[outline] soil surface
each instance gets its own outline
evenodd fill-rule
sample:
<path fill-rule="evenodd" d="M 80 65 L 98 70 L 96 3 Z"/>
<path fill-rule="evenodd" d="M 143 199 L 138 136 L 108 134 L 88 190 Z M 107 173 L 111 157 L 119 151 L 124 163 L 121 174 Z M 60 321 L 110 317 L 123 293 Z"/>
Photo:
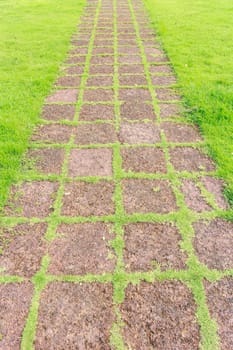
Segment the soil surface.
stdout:
<path fill-rule="evenodd" d="M 197 127 L 184 120 L 185 105 L 175 84 L 177 80 L 169 60 L 150 25 L 148 16 L 141 0 L 88 0 L 76 32 L 72 35 L 70 48 L 53 87 L 42 108 L 40 123 L 32 134 L 29 147 L 22 162 L 22 171 L 18 182 L 10 189 L 8 200 L 0 215 L 0 350 L 34 349 L 39 350 L 130 350 L 182 350 L 209 349 L 208 344 L 218 350 L 217 336 L 223 350 L 233 349 L 233 294 L 233 222 L 228 219 L 233 215 L 224 196 L 225 183 L 217 177 L 216 166 L 206 151 L 206 144 Z M 217 328 L 211 326 L 214 319 Z"/>

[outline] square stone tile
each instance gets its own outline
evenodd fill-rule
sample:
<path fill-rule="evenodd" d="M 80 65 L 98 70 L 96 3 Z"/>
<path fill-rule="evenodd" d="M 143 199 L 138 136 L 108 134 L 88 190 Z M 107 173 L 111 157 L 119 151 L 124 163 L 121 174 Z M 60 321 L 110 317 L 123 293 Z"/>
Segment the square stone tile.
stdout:
<path fill-rule="evenodd" d="M 72 56 L 68 57 L 65 61 L 66 64 L 85 64 L 86 59 L 86 55 L 75 55 L 77 56 Z"/>
<path fill-rule="evenodd" d="M 81 82 L 81 76 L 66 76 L 58 78 L 55 84 L 55 85 L 59 86 L 68 87 L 79 87 L 79 86 Z"/>
<path fill-rule="evenodd" d="M 182 182 L 181 191 L 183 192 L 186 205 L 191 209 L 200 213 L 204 211 L 208 211 L 212 209 L 210 205 L 207 202 L 202 195 L 200 190 L 197 186 L 194 180 L 190 179 L 184 179 Z"/>
<path fill-rule="evenodd" d="M 118 51 L 119 55 L 122 54 L 126 54 L 131 55 L 135 54 L 136 55 L 140 55 L 140 49 L 138 47 L 126 46 L 118 46 Z"/>
<path fill-rule="evenodd" d="M 1 274 L 6 275 L 16 275 L 21 276 L 27 278 L 31 278 L 34 274 L 40 270 L 42 257 L 46 254 L 46 244 L 43 238 L 46 232 L 47 228 L 47 224 L 43 223 L 37 224 L 19 224 L 15 226 L 6 228 L 3 227 L 1 231 L 0 244 L 0 248 L 1 252 L 0 257 L 0 264 Z"/>
<path fill-rule="evenodd" d="M 132 86 L 136 85 L 147 85 L 147 81 L 145 75 L 120 75 L 119 81 L 120 79 L 120 85 Z"/>
<path fill-rule="evenodd" d="M 53 93 L 49 96 L 47 97 L 46 102 L 53 103 L 53 102 L 58 103 L 58 102 L 63 103 L 75 103 L 77 100 L 78 91 L 75 89 L 64 89 L 62 90 L 58 90 Z"/>
<path fill-rule="evenodd" d="M 72 149 L 70 154 L 69 169 L 69 176 L 112 176 L 112 149 L 105 149 L 101 148 L 99 149 Z"/>
<path fill-rule="evenodd" d="M 161 101 L 177 101 L 181 100 L 181 97 L 175 89 L 167 88 L 156 88 L 155 90 L 157 97 L 158 100 Z"/>
<path fill-rule="evenodd" d="M 133 272 L 140 271 L 149 271 L 158 267 L 163 271 L 169 269 L 175 269 L 177 270 L 185 268 L 185 263 L 186 259 L 185 254 L 181 252 L 179 244 L 181 240 L 181 237 L 176 227 L 168 223 L 137 223 L 126 225 L 124 228 L 125 236 L 124 234 L 125 239 L 124 260 L 127 271 Z"/>
<path fill-rule="evenodd" d="M 87 86 L 92 87 L 90 86 L 95 87 L 112 86 L 113 84 L 113 76 L 111 75 L 107 76 L 90 76 L 87 81 Z"/>
<path fill-rule="evenodd" d="M 110 124 L 82 124 L 78 126 L 76 133 L 75 143 L 80 145 L 89 144 L 101 144 L 112 143 L 116 142 L 117 138 L 114 126 Z"/>
<path fill-rule="evenodd" d="M 42 293 L 39 310 L 38 323 L 36 335 L 35 346 L 36 350 L 54 349 L 58 350 L 71 349 L 104 349 L 111 350 L 110 339 L 112 325 L 115 320 L 114 316 L 112 294 L 113 292 L 111 284 L 91 283 L 77 283 L 53 282 L 46 286 Z"/>
<path fill-rule="evenodd" d="M 147 57 L 147 63 L 148 61 L 151 65 L 155 64 L 159 64 L 158 63 L 160 64 L 162 63 L 164 64 L 168 64 L 169 62 L 166 56 L 162 54 L 158 55 L 154 55 L 148 54 Z M 165 85 L 169 85 L 171 84 L 166 84 L 165 82 Z M 154 84 L 157 85 L 159 84 Z M 163 85 L 162 83 L 161 85 Z"/>
<path fill-rule="evenodd" d="M 16 186 L 12 186 L 9 199 L 5 207 L 4 212 L 6 215 L 13 216 L 22 216 L 30 218 L 34 217 L 43 218 L 48 216 L 52 213 L 53 209 L 52 207 L 55 199 L 55 195 L 58 188 L 58 183 L 54 182 L 46 181 L 34 181 L 30 182 L 24 182 L 23 184 Z"/>
<path fill-rule="evenodd" d="M 114 214 L 114 204 L 113 200 L 114 190 L 114 183 L 102 180 L 94 183 L 92 183 L 81 181 L 77 182 L 69 183 L 65 185 L 65 190 L 63 200 L 62 215 L 71 216 L 94 216 L 109 215 Z"/>
<path fill-rule="evenodd" d="M 42 116 L 43 120 L 44 119 L 57 121 L 65 119 L 64 120 L 68 119 L 69 120 L 73 120 L 73 119 L 75 115 L 75 106 L 73 105 L 61 105 L 53 104 L 55 105 L 50 104 L 52 105 L 46 105 L 43 107 Z"/>
<path fill-rule="evenodd" d="M 123 73 L 130 74 L 144 74 L 144 68 L 143 64 L 133 64 L 135 65 L 129 64 L 120 64 L 118 70 L 120 75 L 121 74 L 125 74 Z"/>
<path fill-rule="evenodd" d="M 1 294 L 0 303 L 0 327 L 1 337 L 0 346 L 2 350 L 15 349 L 13 350 L 20 349 L 23 332 L 27 319 L 31 301 L 33 290 L 33 285 L 29 282 L 23 282 L 19 283 L 0 284 L 0 296 Z"/>
<path fill-rule="evenodd" d="M 158 213 L 163 214 L 175 211 L 177 210 L 176 202 L 174 194 L 168 181 L 164 180 L 155 180 L 133 179 L 129 179 L 127 180 L 123 180 L 123 200 L 125 209 L 128 214 L 139 213 Z"/>
<path fill-rule="evenodd" d="M 64 161 L 65 151 L 62 149 L 51 148 L 47 148 L 47 149 L 44 148 L 42 149 L 29 150 L 27 154 L 27 158 L 31 163 L 32 161 L 33 165 L 39 173 L 47 175 L 51 174 L 55 174 L 57 175 L 61 174 L 62 166 Z"/>
<path fill-rule="evenodd" d="M 151 123 L 139 123 L 129 124 L 125 123 L 121 125 L 120 136 L 119 136 L 121 143 L 138 144 L 152 144 L 160 142 L 160 134 L 159 130 L 156 126 Z"/>
<path fill-rule="evenodd" d="M 95 55 L 97 56 L 92 56 L 90 63 L 93 64 L 107 65 L 110 64 L 108 65 L 113 65 L 114 63 L 114 56 L 112 55 L 105 55 L 107 56 L 101 55 Z"/>
<path fill-rule="evenodd" d="M 177 81 L 175 77 L 173 76 L 153 76 L 152 79 L 152 83 L 157 86 L 169 86 L 177 83 Z"/>
<path fill-rule="evenodd" d="M 34 133 L 31 138 L 32 141 L 39 143 L 62 143 L 60 144 L 68 143 L 72 132 L 74 130 L 72 126 L 56 124 L 50 124 L 46 125 L 41 125 L 37 127 Z"/>
<path fill-rule="evenodd" d="M 92 53 L 94 54 L 92 55 L 103 54 L 114 54 L 114 48 L 113 46 L 111 47 L 94 47 Z"/>
<path fill-rule="evenodd" d="M 151 99 L 151 95 L 149 90 L 145 88 L 128 88 L 122 89 L 122 87 L 119 91 L 119 99 L 123 101 L 135 100 L 136 101 L 150 101 Z"/>
<path fill-rule="evenodd" d="M 177 143 L 181 142 L 187 143 L 191 142 L 192 143 L 201 141 L 202 139 L 200 135 L 199 130 L 194 126 L 181 123 L 177 123 L 165 122 L 161 124 L 162 131 L 163 129 L 168 142 L 177 142 Z"/>
<path fill-rule="evenodd" d="M 145 120 L 150 120 L 155 121 L 156 117 L 155 113 L 151 104 L 140 102 L 142 103 L 136 103 L 131 101 L 129 102 L 125 102 L 121 104 L 120 110 L 121 118 L 123 119 L 144 121 Z"/>
<path fill-rule="evenodd" d="M 201 181 L 206 189 L 213 195 L 217 204 L 220 209 L 226 210 L 230 207 L 223 193 L 224 193 L 225 185 L 224 181 L 221 179 L 209 176 L 206 176 L 201 178 Z"/>
<path fill-rule="evenodd" d="M 69 53 L 71 54 L 69 55 L 86 55 L 88 52 L 88 47 L 78 47 L 71 49 Z"/>
<path fill-rule="evenodd" d="M 114 98 L 114 94 L 113 89 L 86 89 L 84 92 L 84 102 L 91 102 L 106 101 L 113 102 Z"/>
<path fill-rule="evenodd" d="M 160 73 L 169 74 L 173 72 L 170 66 L 165 64 L 166 65 L 151 65 L 149 69 L 151 74 L 156 74 Z"/>
<path fill-rule="evenodd" d="M 147 56 L 152 55 L 161 55 L 163 54 L 162 50 L 156 47 L 145 47 L 144 52 L 145 50 L 145 53 Z"/>
<path fill-rule="evenodd" d="M 169 350 L 174 349 L 195 350 L 199 349 L 200 336 L 199 327 L 195 316 L 197 308 L 190 290 L 184 284 L 179 281 L 169 281 L 159 282 L 152 283 L 142 282 L 137 285 L 130 284 L 126 289 L 124 302 L 120 306 L 123 323 L 124 321 L 123 335 L 125 343 L 129 349 L 138 349 L 143 350 L 154 349 Z"/>
<path fill-rule="evenodd" d="M 89 75 L 90 74 L 92 75 L 97 74 L 95 75 L 102 74 L 112 74 L 110 75 L 114 74 L 114 66 L 112 65 L 90 65 Z"/>
<path fill-rule="evenodd" d="M 217 325 L 217 331 L 220 338 L 220 348 L 224 350 L 232 349 L 233 339 L 232 325 L 233 319 L 232 291 L 233 289 L 233 277 L 225 277 L 218 281 L 212 283 L 207 281 L 204 282 L 207 299 L 207 302 L 211 317 L 216 321 Z"/>
<path fill-rule="evenodd" d="M 123 55 L 119 55 L 118 60 L 119 63 L 122 64 L 138 64 L 142 63 L 142 57 L 139 55 L 125 54 Z"/>
<path fill-rule="evenodd" d="M 71 225 L 65 224 L 60 225 L 57 232 L 63 236 L 60 236 L 51 243 L 49 250 L 49 254 L 51 258 L 49 269 L 49 273 L 56 275 L 85 275 L 89 273 L 93 274 L 112 273 L 115 267 L 116 259 L 113 251 L 110 247 L 110 240 L 114 239 L 114 236 L 111 232 L 112 227 L 104 223 L 99 222 L 97 223 L 91 223 L 75 224 Z"/>
<path fill-rule="evenodd" d="M 192 172 L 203 171 L 211 171 L 215 170 L 215 167 L 213 161 L 206 155 L 199 150 L 199 149 L 191 147 L 175 147 L 170 150 L 171 160 L 172 163 L 176 171 L 188 171 Z"/>
<path fill-rule="evenodd" d="M 209 222 L 201 221 L 194 223 L 193 225 L 195 233 L 194 244 L 195 249 L 198 256 L 201 262 L 206 265 L 211 269 L 224 270 L 233 268 L 233 247 L 232 243 L 233 239 L 233 222 L 229 221 L 219 218 L 217 218 Z"/>
<path fill-rule="evenodd" d="M 83 106 L 81 108 L 80 114 L 79 116 L 80 120 L 88 121 L 103 120 L 114 120 L 115 116 L 114 109 L 114 105 L 97 104 L 91 105 L 93 104 L 83 104 Z"/>
<path fill-rule="evenodd" d="M 79 74 L 79 75 L 83 74 L 84 70 L 84 65 L 78 65 L 76 66 L 71 66 L 64 69 L 65 73 L 67 74 L 74 75 Z"/>
<path fill-rule="evenodd" d="M 121 153 L 122 158 L 123 162 L 123 169 L 126 171 L 130 171 L 138 173 L 166 173 L 166 166 L 164 153 L 161 148 L 149 147 L 132 147 L 128 148 L 122 148 Z"/>
<path fill-rule="evenodd" d="M 178 116 L 182 115 L 183 110 L 181 105 L 177 103 L 171 103 L 165 104 L 167 103 L 163 103 L 159 105 L 160 109 L 160 114 L 161 118 L 169 118 Z"/>

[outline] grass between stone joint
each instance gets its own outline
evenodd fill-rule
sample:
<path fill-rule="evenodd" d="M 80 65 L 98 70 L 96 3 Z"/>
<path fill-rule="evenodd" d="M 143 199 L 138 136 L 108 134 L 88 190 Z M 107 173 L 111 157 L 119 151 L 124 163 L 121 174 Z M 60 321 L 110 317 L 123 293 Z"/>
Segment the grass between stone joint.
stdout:
<path fill-rule="evenodd" d="M 225 179 L 228 185 L 225 193 L 229 201 L 233 204 L 233 136 L 233 113 L 232 102 L 233 98 L 232 77 L 233 68 L 232 49 L 232 1 L 224 0 L 219 3 L 209 0 L 200 0 L 192 2 L 188 0 L 144 0 L 154 28 L 158 34 L 163 46 L 167 53 L 177 75 L 179 84 L 187 105 L 188 116 L 199 125 L 204 136 L 212 156 L 217 162 L 219 175 Z"/>
<path fill-rule="evenodd" d="M 16 1 L 12 0 L 0 2 L 0 21 L 1 25 L 0 34 L 0 67 L 1 73 L 0 92 L 0 209 L 7 196 L 7 192 L 10 185 L 17 178 L 21 156 L 27 148 L 30 135 L 34 126 L 37 122 L 41 107 L 45 97 L 51 89 L 51 85 L 55 79 L 60 65 L 64 59 L 69 43 L 71 35 L 74 31 L 86 0 L 69 0 L 65 1 L 41 0 L 36 0 L 32 2 L 28 0 Z"/>

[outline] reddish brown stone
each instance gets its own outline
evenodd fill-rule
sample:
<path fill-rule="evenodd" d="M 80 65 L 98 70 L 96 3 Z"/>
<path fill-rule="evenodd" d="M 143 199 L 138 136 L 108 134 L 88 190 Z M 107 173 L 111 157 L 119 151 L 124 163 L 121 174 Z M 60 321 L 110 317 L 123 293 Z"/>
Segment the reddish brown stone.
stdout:
<path fill-rule="evenodd" d="M 106 86 L 112 86 L 113 84 L 113 76 L 111 75 L 107 76 L 97 76 L 89 77 L 89 79 L 87 81 L 87 86 L 99 87 Z"/>
<path fill-rule="evenodd" d="M 143 103 L 127 102 L 127 101 L 122 104 L 120 108 L 121 116 L 122 119 L 137 120 L 149 120 L 147 119 L 154 121 L 156 117 L 152 105 L 147 103 Z"/>
<path fill-rule="evenodd" d="M 94 42 L 94 46 L 98 47 L 99 46 L 112 46 L 113 44 L 113 40 L 108 40 L 105 38 L 106 39 L 102 38 L 104 39 L 96 39 Z"/>
<path fill-rule="evenodd" d="M 153 74 L 162 73 L 167 74 L 172 73 L 172 70 L 170 66 L 168 65 L 154 65 L 150 66 L 150 72 Z"/>
<path fill-rule="evenodd" d="M 54 349 L 59 350 L 85 349 L 106 350 L 110 350 L 110 334 L 112 325 L 114 321 L 114 317 L 112 295 L 112 286 L 108 284 L 93 283 L 79 284 L 60 282 L 53 282 L 48 285 L 42 293 L 39 311 L 39 317 L 35 345 L 36 350 Z"/>
<path fill-rule="evenodd" d="M 233 248 L 232 244 L 233 236 L 233 222 L 224 220 L 224 219 L 217 218 L 209 222 L 201 221 L 193 224 L 195 232 L 194 245 L 197 254 L 201 262 L 207 265 L 209 268 L 221 270 L 233 268 Z"/>
<path fill-rule="evenodd" d="M 85 275 L 89 273 L 96 274 L 111 272 L 114 270 L 116 259 L 111 248 L 109 246 L 109 241 L 113 239 L 114 235 L 110 231 L 111 227 L 103 223 L 99 222 L 97 223 L 89 223 L 68 225 L 64 224 L 58 227 L 58 234 L 62 234 L 62 236 L 53 241 L 50 247 L 49 252 L 51 259 L 49 270 L 49 273 L 56 275 Z"/>
<path fill-rule="evenodd" d="M 177 82 L 175 77 L 173 76 L 153 76 L 152 78 L 152 82 L 154 85 L 161 86 L 165 86 L 175 84 Z"/>
<path fill-rule="evenodd" d="M 186 143 L 191 142 L 197 142 L 202 140 L 202 139 L 196 126 L 178 123 L 174 123 L 166 122 L 167 123 L 162 123 L 161 127 L 164 131 L 168 142 L 182 142 Z"/>
<path fill-rule="evenodd" d="M 202 182 L 206 188 L 214 197 L 218 206 L 222 209 L 224 210 L 229 208 L 229 206 L 223 194 L 224 189 L 225 185 L 223 180 L 208 176 L 201 178 L 201 180 Z"/>
<path fill-rule="evenodd" d="M 75 103 L 77 99 L 77 95 L 78 93 L 76 89 L 65 89 L 61 90 L 58 90 L 54 92 L 54 93 L 47 97 L 46 102 L 53 103 L 53 102 L 68 103 Z"/>
<path fill-rule="evenodd" d="M 160 63 L 167 64 L 168 62 L 168 60 L 166 56 L 164 55 L 149 55 L 151 54 L 147 55 L 147 60 L 152 66 L 154 62 L 155 63 L 157 64 Z"/>
<path fill-rule="evenodd" d="M 114 99 L 114 94 L 113 89 L 86 89 L 84 93 L 84 102 L 101 101 L 107 101 L 112 102 Z"/>
<path fill-rule="evenodd" d="M 119 99 L 124 101 L 124 100 L 128 101 L 130 100 L 143 101 L 147 100 L 150 101 L 151 99 L 151 95 L 149 90 L 148 89 L 140 88 L 128 88 L 122 89 L 122 87 L 119 91 Z"/>
<path fill-rule="evenodd" d="M 79 40 L 75 39 L 71 41 L 71 44 L 74 46 L 83 46 L 85 47 L 89 45 L 89 40 Z"/>
<path fill-rule="evenodd" d="M 138 47 L 126 46 L 119 46 L 118 49 L 118 53 L 121 54 L 140 54 L 140 49 Z"/>
<path fill-rule="evenodd" d="M 77 65 L 79 66 L 74 66 L 68 67 L 64 70 L 66 74 L 70 74 L 72 75 L 79 74 L 79 75 L 83 74 L 84 70 L 84 66 L 82 65 Z"/>
<path fill-rule="evenodd" d="M 178 116 L 182 114 L 182 108 L 180 104 L 174 104 L 170 103 L 168 104 L 161 104 L 159 105 L 160 109 L 160 116 L 163 118 L 167 118 L 174 117 Z"/>
<path fill-rule="evenodd" d="M 124 205 L 126 212 L 130 214 L 137 213 L 168 213 L 177 210 L 176 202 L 175 197 L 169 184 L 167 180 L 149 180 L 133 179 L 123 180 L 123 193 Z"/>
<path fill-rule="evenodd" d="M 43 241 L 43 237 L 46 232 L 47 224 L 20 224 L 13 227 L 3 228 L 0 237 L 0 265 L 2 273 L 8 275 L 16 275 L 28 278 L 32 277 L 40 268 L 41 261 L 42 257 L 46 252 L 46 248 L 45 241 Z M 1 347 L 1 340 L 0 342 L 0 349 Z"/>
<path fill-rule="evenodd" d="M 22 335 L 26 322 L 30 305 L 32 295 L 33 291 L 33 287 L 31 283 L 27 282 L 23 282 L 19 284 L 14 283 L 4 284 L 0 285 L 0 330 L 1 337 L 0 342 L 0 350 L 20 350 L 21 344 Z"/>
<path fill-rule="evenodd" d="M 130 86 L 137 85 L 147 85 L 147 81 L 145 75 L 121 75 L 120 78 L 120 85 L 126 85 Z"/>
<path fill-rule="evenodd" d="M 137 44 L 136 39 L 130 38 L 132 39 L 118 39 L 118 44 L 121 45 L 127 45 L 131 46 L 129 45 L 134 45 L 136 46 Z"/>
<path fill-rule="evenodd" d="M 169 269 L 181 269 L 185 268 L 185 256 L 181 251 L 179 246 L 181 239 L 181 237 L 176 227 L 167 223 L 161 224 L 155 223 L 137 223 L 125 226 L 124 230 L 125 232 L 125 240 L 124 259 L 127 270 L 132 272 L 137 271 L 148 271 L 159 267 L 163 271 Z"/>
<path fill-rule="evenodd" d="M 26 182 L 21 185 L 15 186 L 12 187 L 9 200 L 5 208 L 6 215 L 15 216 L 36 217 L 43 218 L 49 215 L 53 211 L 52 207 L 54 200 L 55 194 L 58 188 L 58 184 L 54 182 L 44 181 L 35 181 L 31 182 Z"/>
<path fill-rule="evenodd" d="M 171 157 L 171 161 L 174 167 L 177 171 L 190 171 L 192 172 L 204 170 L 205 171 L 211 171 L 215 170 L 215 168 L 214 164 L 210 158 L 199 150 L 200 149 L 189 147 L 176 147 L 170 150 Z"/>
<path fill-rule="evenodd" d="M 82 55 L 86 55 L 88 52 L 88 47 L 77 47 L 75 48 L 70 50 L 70 55 L 75 55 L 77 54 Z"/>
<path fill-rule="evenodd" d="M 166 88 L 158 88 L 157 90 L 156 88 L 157 99 L 161 101 L 170 101 L 181 100 L 181 99 L 180 95 L 175 91 L 177 90 Z"/>
<path fill-rule="evenodd" d="M 184 179 L 182 183 L 181 189 L 184 195 L 185 202 L 188 207 L 193 210 L 199 212 L 207 211 L 212 209 L 211 207 L 206 201 L 203 197 L 200 190 L 197 186 L 194 180 L 188 179 Z"/>
<path fill-rule="evenodd" d="M 114 107 L 113 105 L 95 104 L 96 105 L 88 104 L 83 104 L 83 105 L 80 112 L 80 120 L 90 121 L 101 120 L 110 120 L 114 119 L 115 115 L 114 114 Z"/>
<path fill-rule="evenodd" d="M 211 316 L 216 322 L 218 327 L 218 334 L 220 338 L 220 346 L 222 350 L 229 350 L 233 348 L 233 334 L 232 330 L 233 318 L 233 303 L 232 305 L 233 277 L 226 277 L 218 281 L 212 283 L 205 281 L 205 289 L 207 297 L 207 301 Z"/>
<path fill-rule="evenodd" d="M 119 136 L 121 143 L 138 144 L 147 144 L 145 143 L 151 144 L 160 142 L 160 136 L 159 129 L 154 125 L 150 123 L 138 124 L 140 123 L 128 124 L 124 123 L 126 124 L 122 124 L 120 132 L 120 136 Z"/>
<path fill-rule="evenodd" d="M 35 166 L 36 170 L 40 173 L 48 175 L 51 174 L 55 174 L 59 175 L 61 172 L 62 166 L 64 161 L 64 157 L 65 153 L 63 149 L 57 149 L 53 148 L 43 149 L 45 148 L 41 149 L 29 150 L 27 154 L 29 161 L 33 161 L 33 168 L 35 164 Z"/>
<path fill-rule="evenodd" d="M 79 76 L 63 76 L 65 77 L 61 77 L 57 80 L 55 85 L 59 86 L 68 87 L 79 87 L 81 81 L 81 77 Z"/>
<path fill-rule="evenodd" d="M 77 216 L 106 215 L 110 215 L 114 213 L 114 204 L 113 202 L 114 186 L 112 182 L 103 181 L 99 181 L 95 183 L 81 182 L 75 182 L 66 184 L 63 202 L 62 215 Z"/>
<path fill-rule="evenodd" d="M 114 72 L 114 67 L 109 64 L 110 65 L 100 65 L 96 64 L 98 65 L 91 65 L 90 68 L 90 74 L 113 74 Z"/>
<path fill-rule="evenodd" d="M 127 171 L 132 171 L 138 173 L 142 172 L 147 173 L 166 173 L 166 167 L 165 158 L 163 150 L 159 148 L 141 147 L 135 147 L 133 148 L 123 148 L 121 152 L 123 163 L 123 169 Z"/>
<path fill-rule="evenodd" d="M 119 73 L 122 74 L 126 73 L 127 74 L 144 74 L 144 66 L 141 64 L 137 64 L 133 65 L 128 64 L 122 65 L 123 64 L 119 65 Z"/>
<path fill-rule="evenodd" d="M 115 130 L 113 125 L 107 124 L 82 124 L 84 125 L 79 125 L 76 132 L 76 136 L 75 143 L 83 145 L 84 144 L 99 144 L 114 143 L 116 140 L 116 135 Z"/>
<path fill-rule="evenodd" d="M 39 143 L 66 143 L 69 141 L 71 134 L 73 130 L 73 127 L 66 125 L 53 124 L 49 124 L 47 125 L 42 125 L 38 127 L 37 128 L 31 139 L 31 140 L 36 142 Z"/>
<path fill-rule="evenodd" d="M 94 55 L 99 54 L 114 54 L 114 48 L 113 46 L 111 47 L 95 47 L 92 52 Z"/>
<path fill-rule="evenodd" d="M 113 65 L 114 63 L 114 57 L 113 55 L 109 55 L 105 56 L 97 55 L 98 56 L 93 56 L 91 59 L 91 64 L 95 64 L 106 65 Z"/>
<path fill-rule="evenodd" d="M 144 50 L 146 55 L 149 57 L 152 55 L 161 55 L 163 54 L 162 50 L 159 49 L 155 47 L 145 47 Z"/>
<path fill-rule="evenodd" d="M 69 176 L 112 176 L 112 149 L 106 149 L 100 148 L 102 149 L 75 149 L 71 150 L 69 166 Z"/>
<path fill-rule="evenodd" d="M 142 57 L 139 55 L 125 54 L 127 55 L 120 55 L 118 58 L 118 62 L 121 64 L 140 64 L 142 61 Z"/>
<path fill-rule="evenodd" d="M 71 120 L 74 118 L 75 112 L 75 106 L 73 105 L 59 105 L 55 104 L 53 105 L 45 105 L 43 108 L 42 114 L 42 118 L 49 120 L 53 120 L 56 121 L 66 119 Z"/>
<path fill-rule="evenodd" d="M 129 285 L 126 290 L 125 302 L 120 307 L 124 324 L 123 335 L 127 348 L 144 350 L 153 349 L 163 349 L 195 350 L 199 349 L 200 336 L 199 331 L 199 327 L 195 318 L 196 308 L 191 292 L 185 285 L 178 281 L 167 281 L 163 282 L 156 282 L 152 283 L 142 282 L 138 285 Z"/>
<path fill-rule="evenodd" d="M 84 64 L 86 60 L 86 55 L 75 55 L 77 56 L 72 56 L 68 58 L 65 62 L 67 64 Z"/>

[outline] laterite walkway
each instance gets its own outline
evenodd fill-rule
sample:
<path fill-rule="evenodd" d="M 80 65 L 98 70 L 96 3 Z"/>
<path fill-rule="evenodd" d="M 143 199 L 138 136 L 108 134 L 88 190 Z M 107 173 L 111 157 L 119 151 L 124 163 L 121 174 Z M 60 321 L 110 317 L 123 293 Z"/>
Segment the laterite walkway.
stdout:
<path fill-rule="evenodd" d="M 222 194 L 224 184 L 217 178 L 215 165 L 206 153 L 205 144 L 197 129 L 184 118 L 181 98 L 169 63 L 150 25 L 141 0 L 90 0 L 76 32 L 72 38 L 72 46 L 53 91 L 44 104 L 40 125 L 33 134 L 19 183 L 13 187 L 1 217 L 0 294 L 0 350 L 24 350 L 123 349 L 142 350 L 159 349 L 164 350 L 233 349 L 233 223 L 227 220 L 230 210 Z"/>

